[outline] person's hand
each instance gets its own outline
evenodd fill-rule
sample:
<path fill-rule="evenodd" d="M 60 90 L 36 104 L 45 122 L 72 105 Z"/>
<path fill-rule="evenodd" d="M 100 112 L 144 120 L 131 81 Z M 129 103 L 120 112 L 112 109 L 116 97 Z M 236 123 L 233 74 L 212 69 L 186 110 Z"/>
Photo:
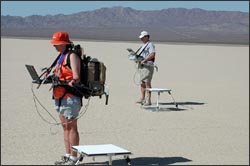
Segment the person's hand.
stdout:
<path fill-rule="evenodd" d="M 68 85 L 72 87 L 73 87 L 73 84 L 77 82 L 76 81 L 74 78 L 73 80 L 69 81 Z"/>
<path fill-rule="evenodd" d="M 47 71 L 45 71 L 42 75 L 41 77 L 46 78 L 44 77 L 48 77 L 46 76 L 50 73 Z"/>
<path fill-rule="evenodd" d="M 145 59 L 141 61 L 140 64 L 144 64 L 146 62 Z"/>

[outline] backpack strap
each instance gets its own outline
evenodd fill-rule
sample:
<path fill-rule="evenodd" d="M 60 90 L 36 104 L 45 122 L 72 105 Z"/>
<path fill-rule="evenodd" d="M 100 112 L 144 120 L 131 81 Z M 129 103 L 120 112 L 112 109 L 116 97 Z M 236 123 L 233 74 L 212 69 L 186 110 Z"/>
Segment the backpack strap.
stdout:
<path fill-rule="evenodd" d="M 70 61 L 70 57 L 71 53 L 75 53 L 80 59 L 81 60 L 82 51 L 81 50 L 81 46 L 79 44 L 75 46 L 73 47 L 75 48 L 71 48 L 68 52 L 68 56 L 67 57 L 65 66 L 69 67 L 71 69 Z"/>
<path fill-rule="evenodd" d="M 148 45 L 150 42 L 150 40 L 145 47 L 143 49 L 138 56 L 140 56 L 145 49 Z M 155 58 L 154 58 L 150 60 L 153 62 L 155 62 Z M 137 53 L 139 51 L 141 47 L 136 51 Z"/>
<path fill-rule="evenodd" d="M 70 60 L 70 56 L 73 51 L 71 49 L 68 53 L 68 55 L 66 59 L 66 64 L 63 66 L 66 66 L 70 68 L 71 70 Z"/>
<path fill-rule="evenodd" d="M 61 55 L 60 53 L 54 61 L 49 68 L 46 69 L 45 67 L 46 70 L 38 77 L 40 78 L 46 73 L 50 73 L 51 69 L 55 66 Z"/>
<path fill-rule="evenodd" d="M 141 48 L 143 46 L 139 47 L 135 53 L 136 55 L 137 53 Z"/>
<path fill-rule="evenodd" d="M 70 68 L 71 70 L 70 59 L 70 55 L 75 52 L 71 50 L 68 52 L 68 55 L 66 59 L 66 64 L 63 66 L 66 66 Z M 81 57 L 77 54 L 75 53 L 80 59 L 81 61 Z"/>
<path fill-rule="evenodd" d="M 139 57 L 148 45 L 150 42 L 148 42 L 145 47 L 144 47 L 140 53 L 141 54 L 138 54 Z M 141 48 L 141 47 L 135 52 L 137 53 Z"/>
<path fill-rule="evenodd" d="M 61 55 L 60 52 L 59 54 L 55 60 L 53 62 L 50 67 L 45 70 L 39 77 L 40 78 L 46 73 L 50 73 L 50 72 L 52 69 L 56 64 L 59 59 L 60 59 Z M 65 52 L 63 54 L 67 53 L 68 50 L 65 50 Z"/>

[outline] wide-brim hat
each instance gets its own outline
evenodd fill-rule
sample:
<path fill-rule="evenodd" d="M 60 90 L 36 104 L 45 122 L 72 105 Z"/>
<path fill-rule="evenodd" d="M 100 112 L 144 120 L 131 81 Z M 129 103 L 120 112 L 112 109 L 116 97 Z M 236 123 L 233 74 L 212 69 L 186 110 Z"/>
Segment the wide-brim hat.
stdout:
<path fill-rule="evenodd" d="M 54 45 L 68 44 L 73 43 L 69 40 L 69 36 L 67 32 L 59 31 L 60 32 L 55 32 L 53 35 L 51 40 L 50 43 Z"/>
<path fill-rule="evenodd" d="M 145 36 L 149 36 L 149 33 L 146 31 L 142 31 L 139 37 L 140 39 L 144 37 Z"/>

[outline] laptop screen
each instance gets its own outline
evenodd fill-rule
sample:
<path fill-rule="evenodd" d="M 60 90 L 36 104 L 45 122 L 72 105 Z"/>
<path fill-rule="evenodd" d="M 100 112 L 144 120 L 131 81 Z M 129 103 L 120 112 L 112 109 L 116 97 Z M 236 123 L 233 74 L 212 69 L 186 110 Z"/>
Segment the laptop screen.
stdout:
<path fill-rule="evenodd" d="M 40 83 L 40 79 L 33 65 L 25 65 L 30 75 L 34 82 L 35 81 L 39 81 Z"/>

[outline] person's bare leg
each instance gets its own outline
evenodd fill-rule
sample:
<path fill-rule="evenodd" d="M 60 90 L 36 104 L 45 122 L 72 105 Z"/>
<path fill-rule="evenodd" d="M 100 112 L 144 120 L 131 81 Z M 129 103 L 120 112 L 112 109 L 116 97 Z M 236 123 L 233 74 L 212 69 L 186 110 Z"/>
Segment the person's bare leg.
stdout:
<path fill-rule="evenodd" d="M 147 91 L 147 103 L 150 103 L 151 105 L 151 92 L 149 91 Z M 151 88 L 151 83 L 145 83 L 146 88 Z"/>
<path fill-rule="evenodd" d="M 75 146 L 79 145 L 79 135 L 77 125 L 77 120 L 69 120 L 64 117 L 64 116 L 61 115 L 59 116 L 61 121 L 64 133 L 64 142 L 66 153 L 76 157 L 77 156 L 77 152 L 71 150 L 71 146 Z"/>
<path fill-rule="evenodd" d="M 79 145 L 79 135 L 77 125 L 77 120 L 73 120 L 70 124 L 69 139 L 70 137 L 70 146 L 75 146 Z M 77 153 L 76 151 L 72 151 L 71 149 L 71 155 L 77 157 Z"/>
<path fill-rule="evenodd" d="M 70 149 L 70 142 L 69 131 L 70 133 L 69 127 L 69 123 L 67 123 L 68 121 L 63 115 L 59 115 L 60 120 L 62 124 L 64 135 L 64 142 L 66 153 L 66 154 L 70 154 L 71 150 Z"/>
<path fill-rule="evenodd" d="M 144 82 L 141 84 L 141 101 L 144 101 L 145 99 L 145 90 L 146 86 Z"/>

